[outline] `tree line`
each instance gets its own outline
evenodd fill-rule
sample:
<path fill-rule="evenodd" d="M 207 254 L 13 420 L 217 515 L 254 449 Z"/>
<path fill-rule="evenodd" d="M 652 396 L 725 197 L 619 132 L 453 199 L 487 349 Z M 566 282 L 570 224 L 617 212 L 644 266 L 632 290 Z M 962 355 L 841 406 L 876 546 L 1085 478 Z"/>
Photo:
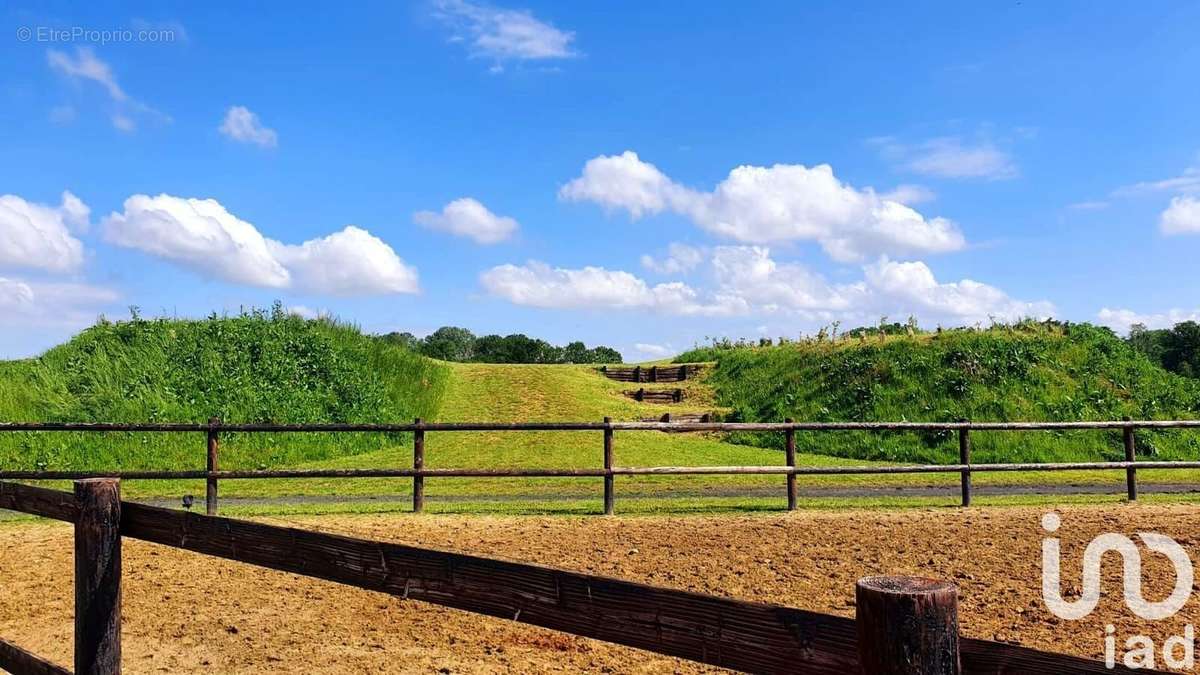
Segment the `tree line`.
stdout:
<path fill-rule="evenodd" d="M 1130 344 L 1167 370 L 1188 377 L 1200 378 L 1200 324 L 1194 321 L 1184 321 L 1169 329 L 1149 329 L 1143 324 L 1134 324 L 1131 328 L 1128 340 Z"/>
<path fill-rule="evenodd" d="M 544 364 L 579 363 L 623 363 L 622 355 L 615 349 L 605 346 L 587 347 L 582 341 L 575 341 L 561 347 L 521 334 L 475 336 L 469 329 L 445 325 L 422 339 L 408 332 L 392 332 L 378 337 L 382 340 L 398 345 L 431 358 L 458 362 Z"/>

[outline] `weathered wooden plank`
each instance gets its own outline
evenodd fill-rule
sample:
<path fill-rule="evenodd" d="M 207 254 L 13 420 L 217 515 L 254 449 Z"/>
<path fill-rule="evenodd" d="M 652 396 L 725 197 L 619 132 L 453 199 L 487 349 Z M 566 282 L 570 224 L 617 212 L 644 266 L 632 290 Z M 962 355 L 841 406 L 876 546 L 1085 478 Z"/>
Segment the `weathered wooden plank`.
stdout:
<path fill-rule="evenodd" d="M 1200 420 L 1137 420 L 1129 421 L 1032 422 L 820 422 L 772 423 L 712 423 L 682 426 L 673 431 L 784 431 L 788 429 L 811 431 L 861 430 L 866 431 L 946 431 L 962 429 L 1004 431 L 1071 430 L 1138 429 L 1200 428 Z M 0 423 L 0 433 L 20 431 L 33 432 L 64 431 L 114 432 L 208 432 L 208 424 L 189 424 L 37 423 L 22 422 L 18 423 Z M 411 423 L 399 424 L 315 424 L 295 425 L 273 424 L 224 424 L 221 431 L 248 433 L 401 432 L 415 431 L 418 427 Z M 535 422 L 513 423 L 484 422 L 438 423 L 425 422 L 419 428 L 429 431 L 577 431 L 602 429 L 601 422 Z M 614 428 L 620 430 L 661 430 L 649 422 L 614 422 Z"/>
<path fill-rule="evenodd" d="M 182 512 L 126 502 L 122 512 L 122 534 L 142 540 L 484 614 L 748 672 L 796 672 L 841 674 L 856 671 L 854 625 L 851 620 L 785 607 L 715 597 L 532 565 Z"/>
<path fill-rule="evenodd" d="M 79 514 L 75 524 L 74 549 L 74 671 L 79 675 L 120 675 L 121 664 L 121 509 L 119 482 L 116 478 L 78 480 L 73 487 Z"/>
<path fill-rule="evenodd" d="M 0 670 L 9 672 L 15 675 L 71 675 L 71 671 L 55 664 L 32 653 L 24 650 L 14 644 L 0 638 Z"/>
<path fill-rule="evenodd" d="M 447 478 L 470 477 L 550 477 L 577 478 L 606 476 L 607 472 L 601 468 L 493 468 L 403 469 L 306 469 L 217 471 L 210 474 L 204 471 L 0 471 L 0 481 L 25 480 L 52 480 L 109 477 L 128 479 L 203 479 L 212 476 L 222 479 L 335 478 L 432 477 Z M 810 466 L 699 466 L 613 467 L 612 474 L 619 475 L 663 474 L 700 474 L 733 475 L 742 474 L 847 475 L 984 472 L 1030 472 L 1047 471 L 1153 469 L 1200 469 L 1200 461 L 1137 461 L 1136 463 L 1120 462 L 1025 463 L 997 464 Z M 73 520 L 73 512 L 69 505 L 58 504 L 55 494 L 48 494 L 51 504 L 39 499 L 21 501 L 0 489 L 0 507 L 63 520 Z M 6 482 L 19 488 L 40 489 Z M 621 428 L 613 422 L 613 430 Z"/>
<path fill-rule="evenodd" d="M 69 493 L 37 487 L 8 482 L 0 482 L 0 508 L 74 523 L 78 516 L 78 510 L 73 495 Z"/>
<path fill-rule="evenodd" d="M 1069 655 L 1046 652 L 1009 644 L 971 638 L 961 637 L 959 644 L 963 673 L 969 675 L 1047 675 L 1061 673 L 1086 675 L 1150 673 L 1156 675 L 1165 675 L 1167 671 L 1148 669 L 1130 669 L 1121 664 L 1109 669 L 1103 662 Z"/>
<path fill-rule="evenodd" d="M 627 390 L 623 392 L 625 396 L 641 402 L 653 402 L 666 404 L 682 402 L 684 396 L 683 391 L 679 389 L 648 390 L 644 388 L 640 388 L 635 390 Z"/>

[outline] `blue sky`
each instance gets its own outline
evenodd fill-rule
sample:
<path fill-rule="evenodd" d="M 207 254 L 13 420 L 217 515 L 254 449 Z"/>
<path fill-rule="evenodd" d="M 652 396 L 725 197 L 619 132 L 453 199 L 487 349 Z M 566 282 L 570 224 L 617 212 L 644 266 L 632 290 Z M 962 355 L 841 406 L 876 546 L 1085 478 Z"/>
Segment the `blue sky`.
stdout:
<path fill-rule="evenodd" d="M 480 3 L 448 0 L 408 4 L 340 3 L 312 11 L 189 3 L 10 3 L 0 13 L 0 130 L 0 357 L 35 355 L 105 314 L 200 316 L 279 301 L 301 313 L 328 312 L 373 331 L 427 332 L 447 323 L 486 333 L 524 332 L 561 343 L 575 339 L 615 346 L 631 360 L 665 355 L 711 336 L 796 336 L 837 320 L 846 326 L 914 316 L 925 326 L 988 323 L 989 317 L 1052 316 L 1125 328 L 1134 321 L 1157 325 L 1200 316 L 1200 86 L 1200 3 L 707 3 Z"/>

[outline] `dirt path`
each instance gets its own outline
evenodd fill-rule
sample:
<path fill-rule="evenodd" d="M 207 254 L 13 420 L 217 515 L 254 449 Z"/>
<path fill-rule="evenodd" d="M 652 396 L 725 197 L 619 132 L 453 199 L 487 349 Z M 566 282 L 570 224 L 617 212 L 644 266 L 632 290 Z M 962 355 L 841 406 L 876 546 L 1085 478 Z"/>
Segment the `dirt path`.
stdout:
<path fill-rule="evenodd" d="M 272 520 L 305 527 L 438 548 L 499 556 L 702 592 L 774 602 L 851 616 L 854 580 L 870 573 L 913 573 L 956 580 L 961 590 L 961 623 L 965 634 L 1088 656 L 1100 656 L 1106 623 L 1116 624 L 1120 637 L 1142 632 L 1160 641 L 1200 619 L 1200 602 L 1193 599 L 1176 618 L 1155 622 L 1141 622 L 1120 603 L 1119 564 L 1105 565 L 1104 599 L 1092 616 L 1076 622 L 1061 621 L 1048 613 L 1040 599 L 1042 508 L 816 512 L 759 516 L 661 518 L 405 516 L 398 515 Z M 431 672 L 704 672 L 699 666 L 593 641 L 129 540 L 125 547 L 125 672 L 296 673 Z M 61 523 L 0 525 L 0 635 L 65 664 L 71 640 L 71 529 Z M 1130 505 L 1062 508 L 1063 584 L 1077 587 L 1083 546 L 1098 533 L 1153 530 L 1173 536 L 1192 553 L 1200 540 L 1200 506 Z M 1162 556 L 1144 556 L 1147 598 L 1164 598 L 1175 579 Z"/>

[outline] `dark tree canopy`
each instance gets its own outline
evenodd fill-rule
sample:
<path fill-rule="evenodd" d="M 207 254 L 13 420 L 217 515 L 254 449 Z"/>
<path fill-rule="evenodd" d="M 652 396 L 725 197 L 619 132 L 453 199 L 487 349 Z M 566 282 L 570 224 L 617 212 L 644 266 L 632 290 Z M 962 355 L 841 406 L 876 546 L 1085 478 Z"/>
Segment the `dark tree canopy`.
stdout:
<path fill-rule="evenodd" d="M 465 328 L 444 326 L 421 340 L 410 333 L 393 332 L 379 337 L 383 340 L 398 344 L 429 357 L 443 360 L 460 362 L 545 364 L 566 363 L 623 363 L 622 355 L 612 347 L 600 346 L 589 348 L 581 341 L 574 341 L 563 347 L 558 347 L 540 339 L 532 338 L 522 334 L 476 336 Z"/>
<path fill-rule="evenodd" d="M 473 333 L 465 328 L 445 326 L 438 329 L 423 340 L 419 349 L 421 353 L 430 357 L 448 361 L 470 361 L 474 355 L 474 347 L 476 339 Z"/>
<path fill-rule="evenodd" d="M 1131 328 L 1128 340 L 1131 345 L 1168 370 L 1184 376 L 1200 378 L 1200 324 L 1194 321 L 1187 321 L 1175 325 L 1173 328 L 1152 330 L 1141 324 L 1135 324 Z"/>

